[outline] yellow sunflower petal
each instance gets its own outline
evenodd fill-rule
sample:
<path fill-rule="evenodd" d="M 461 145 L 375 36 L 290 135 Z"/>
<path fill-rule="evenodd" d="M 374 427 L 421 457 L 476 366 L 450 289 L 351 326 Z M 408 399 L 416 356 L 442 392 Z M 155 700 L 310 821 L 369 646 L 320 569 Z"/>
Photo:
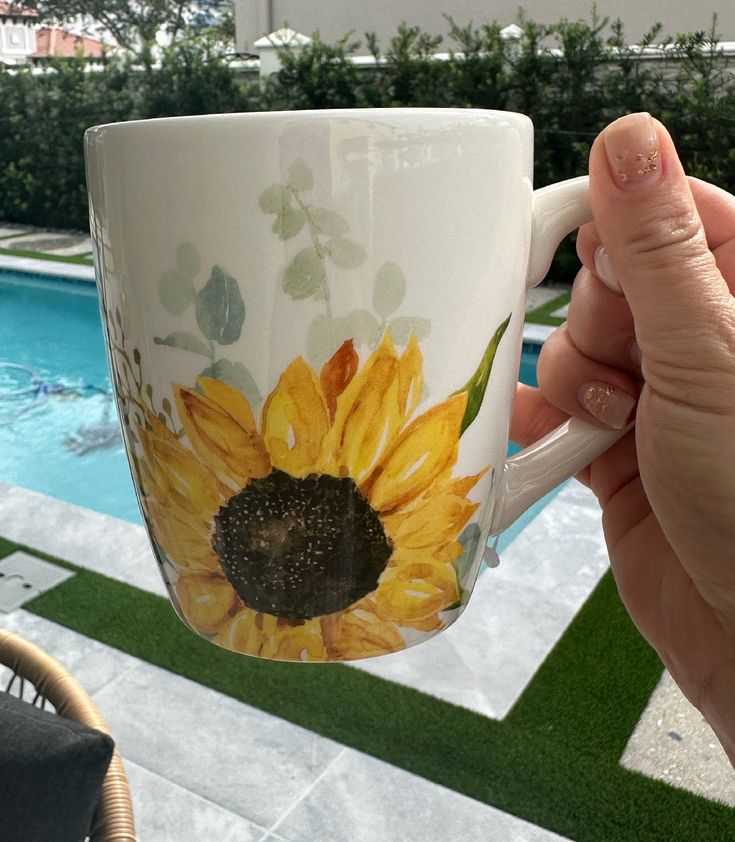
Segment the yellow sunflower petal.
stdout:
<path fill-rule="evenodd" d="M 420 400 L 423 387 L 422 356 L 415 334 L 412 332 L 407 346 L 399 361 L 398 377 L 399 381 L 399 400 L 404 420 L 410 419 Z"/>
<path fill-rule="evenodd" d="M 435 562 L 445 563 L 450 562 L 462 555 L 464 548 L 460 541 L 452 540 L 443 545 L 431 547 L 411 548 L 399 546 L 394 551 L 389 562 L 389 568 L 429 560 Z"/>
<path fill-rule="evenodd" d="M 152 498 L 146 501 L 154 537 L 166 553 L 172 563 L 179 569 L 189 571 L 215 571 L 221 569 L 216 555 L 210 544 L 210 524 L 203 521 L 197 522 L 189 517 L 177 507 L 165 505 Z"/>
<path fill-rule="evenodd" d="M 225 412 L 233 418 L 245 429 L 252 432 L 257 430 L 255 419 L 249 402 L 243 393 L 225 382 L 212 378 L 199 376 L 196 383 L 201 387 L 205 396 L 214 402 Z"/>
<path fill-rule="evenodd" d="M 263 409 L 263 437 L 273 466 L 297 477 L 320 471 L 323 443 L 329 427 L 328 411 L 318 379 L 311 368 L 301 357 L 296 357 L 282 374 L 276 387 L 267 400 Z"/>
<path fill-rule="evenodd" d="M 456 462 L 458 449 L 457 444 L 467 399 L 465 392 L 453 396 L 419 416 L 402 432 L 384 455 L 361 490 L 366 493 L 372 507 L 381 512 L 389 511 L 414 499 L 427 490 L 441 473 Z"/>
<path fill-rule="evenodd" d="M 352 660 L 396 652 L 405 648 L 405 643 L 395 624 L 383 621 L 369 610 L 353 609 L 340 615 L 329 630 L 325 630 L 325 639 L 329 640 L 329 654 L 331 659 Z M 327 618 L 323 618 L 322 623 L 323 627 Z"/>
<path fill-rule="evenodd" d="M 244 654 L 290 661 L 319 661 L 326 660 L 327 654 L 318 620 L 311 620 L 301 624 L 293 624 L 271 615 L 265 614 L 245 607 L 238 611 L 222 632 L 214 638 L 214 642 L 223 647 Z"/>
<path fill-rule="evenodd" d="M 366 361 L 361 371 L 357 373 L 338 400 L 333 427 L 328 441 L 333 458 L 333 472 L 340 474 L 346 474 L 359 481 L 368 474 L 389 442 L 393 439 L 404 423 L 404 416 L 399 398 L 399 364 L 390 334 L 387 330 L 382 341 Z"/>
<path fill-rule="evenodd" d="M 444 544 L 459 534 L 479 505 L 457 495 L 451 494 L 443 494 L 429 499 L 420 506 L 392 515 L 383 515 L 381 520 L 395 546 L 411 548 L 431 547 Z"/>
<path fill-rule="evenodd" d="M 174 394 L 180 418 L 186 435 L 202 461 L 218 473 L 221 479 L 236 488 L 242 488 L 249 479 L 267 476 L 271 470 L 270 460 L 260 434 L 255 430 L 251 411 L 246 399 L 236 390 L 226 384 L 219 384 L 216 394 L 223 399 L 223 405 L 207 395 L 202 395 L 194 390 L 181 386 L 174 386 Z M 211 384 L 217 381 L 201 378 L 209 386 L 210 394 L 215 392 Z M 230 410 L 239 414 L 232 415 Z"/>
<path fill-rule="evenodd" d="M 184 616 L 193 628 L 206 634 L 217 633 L 230 619 L 230 615 L 240 603 L 232 586 L 223 577 L 209 574 L 194 573 L 182 575 L 176 583 L 175 588 L 180 608 Z"/>
<path fill-rule="evenodd" d="M 400 626 L 415 626 L 420 622 L 423 629 L 441 628 L 442 623 L 437 614 L 459 599 L 460 593 L 455 569 L 452 565 L 428 559 L 387 568 L 381 578 L 375 597 L 375 611 L 382 619 L 395 623 Z"/>
<path fill-rule="evenodd" d="M 198 512 L 205 518 L 209 517 L 217 511 L 222 501 L 222 488 L 215 475 L 199 461 L 191 451 L 186 448 L 171 434 L 165 435 L 158 431 L 153 432 L 139 428 L 139 436 L 147 463 L 146 469 L 154 479 L 160 500 L 165 500 L 169 493 L 179 496 L 190 507 L 191 511 Z"/>
<path fill-rule="evenodd" d="M 328 408 L 331 419 L 334 419 L 338 397 L 342 394 L 349 384 L 357 371 L 359 360 L 352 339 L 347 339 L 330 359 L 323 366 L 320 373 L 320 382 Z"/>
<path fill-rule="evenodd" d="M 310 620 L 301 624 L 295 625 L 277 621 L 273 630 L 268 636 L 263 645 L 261 651 L 262 656 L 274 659 L 290 661 L 323 661 L 327 659 L 327 652 L 318 620 Z"/>
<path fill-rule="evenodd" d="M 262 629 L 262 614 L 243 606 L 213 639 L 213 642 L 222 647 L 243 654 L 259 656 L 264 640 Z"/>

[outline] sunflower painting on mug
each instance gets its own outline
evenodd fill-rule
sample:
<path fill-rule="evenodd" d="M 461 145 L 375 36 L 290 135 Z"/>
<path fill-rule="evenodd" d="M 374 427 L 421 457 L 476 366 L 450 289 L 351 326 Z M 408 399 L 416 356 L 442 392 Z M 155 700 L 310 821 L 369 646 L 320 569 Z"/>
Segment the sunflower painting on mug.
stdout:
<path fill-rule="evenodd" d="M 427 408 L 420 341 L 432 328 L 427 318 L 396 315 L 408 285 L 398 265 L 388 262 L 378 268 L 372 290 L 373 311 L 361 308 L 338 316 L 333 310 L 330 270 L 354 271 L 367 257 L 365 249 L 348 237 L 348 221 L 305 198 L 314 185 L 310 169 L 299 160 L 289 170 L 286 183 L 269 185 L 259 197 L 260 211 L 275 218 L 271 232 L 299 249 L 283 271 L 281 290 L 296 305 L 309 298 L 325 308 L 309 325 L 304 356 L 295 355 L 280 373 L 265 400 L 241 355 L 233 354 L 246 322 L 245 287 L 220 265 L 213 266 L 204 285 L 197 281 L 205 267 L 194 244 L 182 243 L 176 251 L 176 267 L 159 278 L 159 302 L 183 329 L 195 322 L 199 335 L 182 329 L 153 340 L 169 354 L 193 354 L 209 362 L 192 385 L 174 382 L 156 410 L 152 385 L 145 383 L 146 363 L 137 347 L 128 354 L 120 310 L 106 316 L 112 370 L 143 512 L 173 602 L 187 625 L 219 646 L 244 654 L 289 661 L 353 660 L 399 651 L 447 627 L 463 608 L 474 579 L 481 529 L 472 517 L 480 506 L 468 496 L 488 468 L 470 476 L 454 475 L 462 435 L 480 411 L 496 351 L 511 316 L 498 327 L 471 379 L 461 388 Z"/>
<path fill-rule="evenodd" d="M 139 466 L 144 505 L 158 544 L 178 576 L 174 586 L 181 613 L 194 629 L 222 646 L 241 653 L 285 660 L 351 660 L 405 649 L 405 631 L 434 632 L 444 627 L 442 613 L 457 606 L 462 595 L 456 561 L 464 552 L 459 537 L 478 506 L 466 496 L 482 475 L 452 476 L 472 384 L 420 414 L 414 414 L 422 391 L 422 356 L 414 336 L 399 356 L 388 332 L 360 367 L 352 340 L 345 341 L 318 373 L 299 356 L 290 363 L 265 401 L 259 425 L 246 397 L 229 383 L 201 376 L 194 388 L 175 384 L 174 395 L 183 434 L 178 438 L 161 417 L 148 410 L 136 432 L 142 451 Z"/>

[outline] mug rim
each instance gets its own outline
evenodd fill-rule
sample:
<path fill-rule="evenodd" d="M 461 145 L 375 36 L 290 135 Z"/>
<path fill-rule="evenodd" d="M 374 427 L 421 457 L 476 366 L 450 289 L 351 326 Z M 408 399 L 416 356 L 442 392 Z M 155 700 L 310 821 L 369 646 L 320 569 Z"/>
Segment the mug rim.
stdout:
<path fill-rule="evenodd" d="M 419 119 L 439 120 L 446 117 L 469 124 L 476 123 L 495 124 L 502 120 L 514 123 L 522 130 L 534 129 L 533 123 L 527 115 L 519 112 L 488 109 L 452 107 L 421 108 L 401 107 L 312 109 L 294 110 L 233 112 L 150 118 L 101 124 L 85 129 L 85 139 L 94 135 L 128 133 L 160 129 L 175 131 L 182 127 L 206 124 L 249 123 L 254 124 L 283 123 L 301 116 L 323 120 L 334 119 L 343 120 L 354 119 L 377 123 L 386 118 L 409 122 Z"/>

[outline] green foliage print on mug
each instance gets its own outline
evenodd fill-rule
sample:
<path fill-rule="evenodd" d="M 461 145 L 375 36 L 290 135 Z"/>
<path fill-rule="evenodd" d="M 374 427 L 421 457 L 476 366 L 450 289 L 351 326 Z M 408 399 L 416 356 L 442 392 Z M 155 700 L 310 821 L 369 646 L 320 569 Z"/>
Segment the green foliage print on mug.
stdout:
<path fill-rule="evenodd" d="M 195 277 L 201 272 L 202 266 L 198 251 L 192 243 L 184 242 L 176 250 L 176 268 L 165 272 L 159 277 L 159 300 L 170 314 L 178 316 L 193 306 L 197 325 L 202 337 L 186 331 L 175 331 L 164 337 L 153 337 L 156 344 L 180 349 L 207 358 L 209 362 L 200 375 L 214 378 L 228 383 L 244 393 L 253 406 L 259 404 L 262 398 L 252 375 L 243 364 L 220 356 L 218 346 L 232 345 L 240 338 L 246 318 L 246 308 L 238 282 L 232 275 L 219 265 L 213 266 L 205 283 L 197 290 Z"/>
<path fill-rule="evenodd" d="M 307 164 L 299 159 L 289 167 L 286 184 L 273 183 L 260 194 L 259 206 L 264 213 L 276 216 L 270 230 L 283 241 L 292 240 L 305 231 L 309 243 L 295 253 L 285 268 L 282 277 L 282 289 L 294 301 L 309 299 L 324 301 L 325 312 L 314 317 L 308 328 L 306 356 L 313 365 L 321 365 L 332 356 L 343 341 L 348 338 L 370 350 L 376 348 L 388 328 L 396 344 L 406 346 L 413 331 L 419 340 L 427 337 L 431 327 L 430 321 L 424 318 L 395 315 L 406 295 L 406 280 L 400 267 L 394 261 L 382 264 L 375 275 L 372 299 L 373 311 L 359 307 L 343 315 L 336 315 L 333 310 L 328 268 L 331 264 L 347 271 L 358 269 L 366 259 L 364 247 L 348 237 L 349 224 L 341 215 L 332 210 L 306 201 L 303 195 L 314 188 L 313 174 Z"/>

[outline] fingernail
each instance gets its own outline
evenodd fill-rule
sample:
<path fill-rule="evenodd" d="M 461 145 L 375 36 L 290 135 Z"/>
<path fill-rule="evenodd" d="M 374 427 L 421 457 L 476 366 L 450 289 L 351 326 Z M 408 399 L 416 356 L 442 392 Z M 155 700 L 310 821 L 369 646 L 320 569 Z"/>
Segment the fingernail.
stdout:
<path fill-rule="evenodd" d="M 614 429 L 621 429 L 625 426 L 637 400 L 623 391 L 608 384 L 597 382 L 590 382 L 582 385 L 578 391 L 578 399 L 583 408 L 598 420 Z"/>
<path fill-rule="evenodd" d="M 594 254 L 594 261 L 595 273 L 600 280 L 611 290 L 617 294 L 622 295 L 622 289 L 615 272 L 610 261 L 609 255 L 605 247 L 600 244 L 597 248 Z"/>
<path fill-rule="evenodd" d="M 604 145 L 615 182 L 622 189 L 628 191 L 637 190 L 652 186 L 660 180 L 662 174 L 659 143 L 652 117 L 647 113 L 636 113 L 621 118 L 610 125 L 603 133 Z"/>
<path fill-rule="evenodd" d="M 642 353 L 640 348 L 636 340 L 633 340 L 630 345 L 628 351 L 629 357 L 635 366 L 640 369 L 642 365 Z"/>

